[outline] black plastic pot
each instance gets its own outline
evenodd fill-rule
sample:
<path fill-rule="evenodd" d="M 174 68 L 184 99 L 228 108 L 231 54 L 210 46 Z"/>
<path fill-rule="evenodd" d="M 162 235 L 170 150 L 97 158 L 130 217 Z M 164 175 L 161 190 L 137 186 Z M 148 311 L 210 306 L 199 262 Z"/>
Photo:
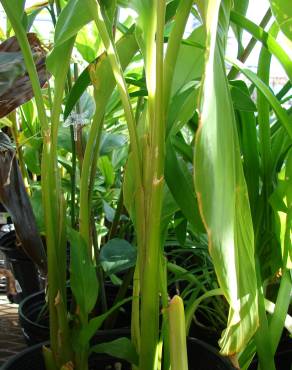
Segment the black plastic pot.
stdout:
<path fill-rule="evenodd" d="M 25 298 L 19 305 L 19 320 L 26 342 L 30 346 L 49 340 L 49 318 L 47 310 L 43 308 L 46 306 L 45 299 L 45 291 L 40 291 Z M 108 337 L 112 340 L 120 336 L 130 336 L 130 331 L 131 301 L 126 307 L 126 311 L 121 309 L 117 318 L 116 328 L 108 330 L 100 330 L 96 332 L 94 339 L 95 344 L 105 341 Z M 71 293 L 68 287 L 68 306 L 71 301 Z M 114 297 L 109 294 L 109 303 L 112 304 Z"/>
<path fill-rule="evenodd" d="M 15 278 L 17 282 L 18 293 L 16 299 L 18 302 L 30 295 L 40 290 L 40 284 L 39 275 L 37 270 L 34 264 L 20 248 L 16 244 L 16 236 L 15 231 L 11 231 L 1 235 L 0 240 L 0 249 L 5 255 L 8 263 Z"/>
<path fill-rule="evenodd" d="M 220 356 L 217 351 L 208 345 L 194 338 L 188 338 L 189 370 L 234 370 L 231 364 L 225 359 Z M 42 356 L 42 344 L 33 346 L 14 357 L 5 364 L 0 370 L 46 370 Z M 102 355 L 93 355 L 89 361 L 89 369 L 94 370 L 115 369 L 115 364 L 119 361 L 122 365 L 122 370 L 130 370 L 130 365 L 123 361 L 118 360 L 106 355 Z"/>
<path fill-rule="evenodd" d="M 48 345 L 48 342 L 44 342 L 31 347 L 23 351 L 17 355 L 13 357 L 1 367 L 1 370 L 46 370 L 43 358 L 42 351 L 42 345 Z M 95 354 L 90 357 L 89 363 L 89 370 L 114 370 L 117 363 L 122 363 L 122 370 L 129 370 L 131 369 L 130 365 L 125 362 L 106 355 L 100 354 Z"/>

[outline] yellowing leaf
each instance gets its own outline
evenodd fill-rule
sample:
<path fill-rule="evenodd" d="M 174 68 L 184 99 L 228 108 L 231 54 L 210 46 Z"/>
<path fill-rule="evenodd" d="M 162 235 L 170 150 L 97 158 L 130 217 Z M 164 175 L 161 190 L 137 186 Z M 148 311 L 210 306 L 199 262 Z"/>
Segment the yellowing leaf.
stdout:
<path fill-rule="evenodd" d="M 221 351 L 224 355 L 234 355 L 243 349 L 256 331 L 258 324 L 257 291 L 254 255 L 254 235 L 246 183 L 244 178 L 232 102 L 225 73 L 224 58 L 224 47 L 227 35 L 229 14 L 231 1 L 223 1 L 219 20 L 220 0 L 200 1 L 200 10 L 205 22 L 207 36 L 206 59 L 205 71 L 202 84 L 200 103 L 200 124 L 196 139 L 195 152 L 195 185 L 202 215 L 209 238 L 209 250 L 212 257 L 219 283 L 230 306 L 227 328 L 224 332 L 220 341 Z"/>

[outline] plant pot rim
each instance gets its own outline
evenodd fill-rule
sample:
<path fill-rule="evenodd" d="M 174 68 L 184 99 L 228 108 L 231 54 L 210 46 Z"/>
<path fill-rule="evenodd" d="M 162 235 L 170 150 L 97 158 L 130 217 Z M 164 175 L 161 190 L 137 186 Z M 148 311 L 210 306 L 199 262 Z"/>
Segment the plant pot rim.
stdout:
<path fill-rule="evenodd" d="M 5 362 L 0 369 L 1 370 L 12 370 L 13 363 L 18 360 L 23 356 L 30 352 L 41 349 L 43 346 L 47 346 L 51 343 L 48 341 L 44 341 L 46 342 L 39 343 L 29 347 L 20 352 Z M 234 368 L 228 359 L 220 355 L 218 351 L 213 347 L 206 343 L 196 338 L 190 337 L 188 337 L 188 341 L 199 344 L 201 346 L 205 348 L 219 358 L 220 358 L 222 365 L 225 365 L 226 369 L 233 370 L 234 370 Z"/>
<path fill-rule="evenodd" d="M 46 291 L 42 290 L 41 291 L 31 294 L 23 299 L 20 303 L 18 307 L 18 311 L 19 317 L 23 320 L 24 320 L 30 324 L 38 327 L 41 329 L 48 330 L 48 327 L 31 320 L 27 316 L 23 314 L 23 308 L 29 300 L 30 301 L 33 297 L 38 296 L 43 293 L 45 296 L 45 292 Z"/>

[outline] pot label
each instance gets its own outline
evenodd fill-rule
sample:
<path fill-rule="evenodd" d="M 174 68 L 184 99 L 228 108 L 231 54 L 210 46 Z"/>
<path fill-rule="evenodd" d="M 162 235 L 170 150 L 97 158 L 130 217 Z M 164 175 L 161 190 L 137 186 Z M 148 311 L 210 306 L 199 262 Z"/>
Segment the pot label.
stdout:
<path fill-rule="evenodd" d="M 15 288 L 17 292 L 17 293 L 21 293 L 22 291 L 22 289 L 18 281 L 19 280 L 15 280 Z"/>

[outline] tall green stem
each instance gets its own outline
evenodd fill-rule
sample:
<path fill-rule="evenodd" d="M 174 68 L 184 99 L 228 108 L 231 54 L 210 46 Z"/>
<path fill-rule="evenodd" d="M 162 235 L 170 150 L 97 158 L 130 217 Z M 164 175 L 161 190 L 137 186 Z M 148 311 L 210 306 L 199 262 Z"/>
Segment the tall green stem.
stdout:
<path fill-rule="evenodd" d="M 160 276 L 159 269 L 162 250 L 160 225 L 163 194 L 164 178 L 165 144 L 165 115 L 163 81 L 163 57 L 164 35 L 165 9 L 166 5 L 165 1 L 158 1 L 153 4 L 152 17 L 153 22 L 149 27 L 148 37 L 146 40 L 146 77 L 149 95 L 148 99 L 149 145 L 146 167 L 146 174 L 144 186 L 146 199 L 145 207 L 147 204 L 145 236 L 146 234 L 145 253 L 145 258 L 143 262 L 143 271 L 140 272 L 141 280 L 141 332 L 140 365 L 141 370 L 157 369 L 157 361 L 159 334 L 159 310 L 158 283 Z"/>
<path fill-rule="evenodd" d="M 175 20 L 173 28 L 169 37 L 165 58 L 164 67 L 164 100 L 165 110 L 167 111 L 171 93 L 171 88 L 177 59 L 178 59 L 180 44 L 181 46 L 182 39 L 188 18 L 193 5 L 193 0 L 186 0 L 180 2 L 176 13 Z"/>

